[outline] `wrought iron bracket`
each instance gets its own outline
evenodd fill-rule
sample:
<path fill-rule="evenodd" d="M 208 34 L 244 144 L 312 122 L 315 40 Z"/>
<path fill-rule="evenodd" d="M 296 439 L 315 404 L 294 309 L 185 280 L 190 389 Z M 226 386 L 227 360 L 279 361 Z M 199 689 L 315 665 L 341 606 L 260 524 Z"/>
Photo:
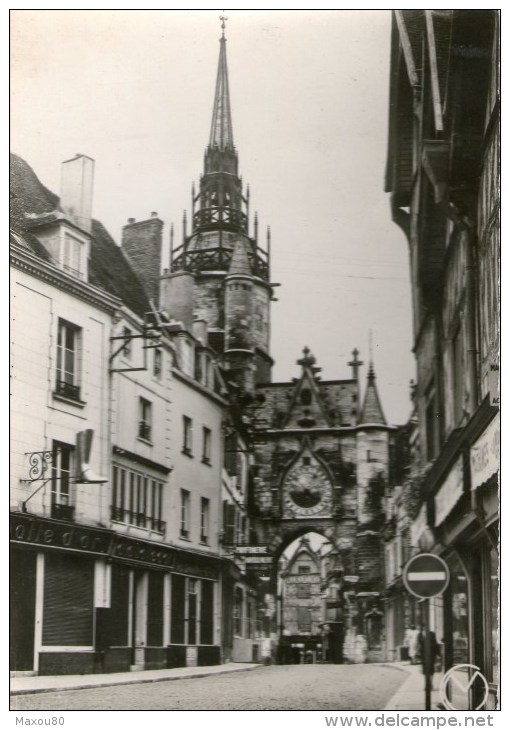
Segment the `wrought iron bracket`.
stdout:
<path fill-rule="evenodd" d="M 29 457 L 29 478 L 19 480 L 23 484 L 30 484 L 42 480 L 42 482 L 32 494 L 27 499 L 23 501 L 21 507 L 23 512 L 26 512 L 26 506 L 29 500 L 43 488 L 50 481 L 51 477 L 46 476 L 47 467 L 52 464 L 53 458 L 53 451 L 40 451 L 38 452 L 25 452 Z"/>
<path fill-rule="evenodd" d="M 110 337 L 110 342 L 121 341 L 121 344 L 114 350 L 109 359 L 110 365 L 114 362 L 115 358 L 124 350 L 126 346 L 134 340 L 139 339 L 143 340 L 142 351 L 143 349 L 143 365 L 136 367 L 128 367 L 120 368 L 110 367 L 110 372 L 124 372 L 145 371 L 148 369 L 147 356 L 147 350 L 161 347 L 161 338 L 164 325 L 158 311 L 154 310 L 146 313 L 144 317 L 144 323 L 142 329 L 142 334 L 127 334 Z"/>

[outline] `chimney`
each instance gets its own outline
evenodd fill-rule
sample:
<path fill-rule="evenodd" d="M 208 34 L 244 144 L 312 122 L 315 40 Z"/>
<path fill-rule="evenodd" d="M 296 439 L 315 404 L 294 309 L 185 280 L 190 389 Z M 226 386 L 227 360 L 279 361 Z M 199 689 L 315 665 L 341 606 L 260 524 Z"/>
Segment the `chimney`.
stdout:
<path fill-rule="evenodd" d="M 193 328 L 194 279 L 193 273 L 185 271 L 177 272 L 164 275 L 160 278 L 160 289 L 159 304 L 160 308 L 168 313 L 175 321 L 181 321 L 188 332 L 192 332 Z"/>
<path fill-rule="evenodd" d="M 157 212 L 152 212 L 149 219 L 137 222 L 134 218 L 129 218 L 127 223 L 122 230 L 122 249 L 127 255 L 135 271 L 142 282 L 148 298 L 157 303 L 159 299 L 159 280 L 161 269 L 161 258 L 163 223 L 159 218 Z"/>
<path fill-rule="evenodd" d="M 61 194 L 60 205 L 64 213 L 69 216 L 72 222 L 87 233 L 91 232 L 92 203 L 93 191 L 94 167 L 95 163 L 93 159 L 80 153 L 73 158 L 62 163 L 61 172 Z"/>

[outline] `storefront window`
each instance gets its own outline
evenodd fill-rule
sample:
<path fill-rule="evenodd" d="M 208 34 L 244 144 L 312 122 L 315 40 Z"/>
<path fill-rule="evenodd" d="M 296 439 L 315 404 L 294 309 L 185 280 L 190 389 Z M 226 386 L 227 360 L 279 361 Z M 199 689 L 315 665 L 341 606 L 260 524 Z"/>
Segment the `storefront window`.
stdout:
<path fill-rule="evenodd" d="M 492 662 L 492 681 L 499 684 L 499 623 L 498 618 L 499 596 L 498 559 L 498 553 L 493 547 L 490 551 L 490 587 L 491 609 L 491 640 Z"/>
<path fill-rule="evenodd" d="M 469 656 L 468 631 L 469 627 L 468 620 L 468 591 L 467 578 L 463 568 L 460 562 L 456 556 L 453 556 L 447 561 L 450 569 L 451 603 L 451 610 L 452 652 L 453 664 L 469 663 Z"/>

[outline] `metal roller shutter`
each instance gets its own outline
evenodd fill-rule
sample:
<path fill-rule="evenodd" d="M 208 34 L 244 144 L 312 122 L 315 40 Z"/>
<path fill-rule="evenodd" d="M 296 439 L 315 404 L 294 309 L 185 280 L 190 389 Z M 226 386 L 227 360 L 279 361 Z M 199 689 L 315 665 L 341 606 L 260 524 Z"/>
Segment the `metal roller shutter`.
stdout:
<path fill-rule="evenodd" d="M 47 646 L 93 646 L 93 600 L 94 578 L 94 561 L 65 555 L 47 554 L 45 558 L 44 581 L 43 622 L 42 643 Z"/>

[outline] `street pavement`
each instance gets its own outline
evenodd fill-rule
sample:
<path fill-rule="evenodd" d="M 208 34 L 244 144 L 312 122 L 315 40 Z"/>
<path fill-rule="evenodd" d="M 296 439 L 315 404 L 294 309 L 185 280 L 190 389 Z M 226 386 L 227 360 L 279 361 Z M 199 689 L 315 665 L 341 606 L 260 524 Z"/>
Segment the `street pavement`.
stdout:
<path fill-rule="evenodd" d="M 89 675 L 53 677 L 19 677 L 11 680 L 12 698 L 10 707 L 14 710 L 194 710 L 363 710 L 424 709 L 422 688 L 421 707 L 406 707 L 406 702 L 419 705 L 419 687 L 423 688 L 423 678 L 418 668 L 400 663 L 393 664 L 335 665 L 322 664 L 303 665 L 264 666 L 249 664 L 230 664 L 217 666 L 103 675 Z"/>

